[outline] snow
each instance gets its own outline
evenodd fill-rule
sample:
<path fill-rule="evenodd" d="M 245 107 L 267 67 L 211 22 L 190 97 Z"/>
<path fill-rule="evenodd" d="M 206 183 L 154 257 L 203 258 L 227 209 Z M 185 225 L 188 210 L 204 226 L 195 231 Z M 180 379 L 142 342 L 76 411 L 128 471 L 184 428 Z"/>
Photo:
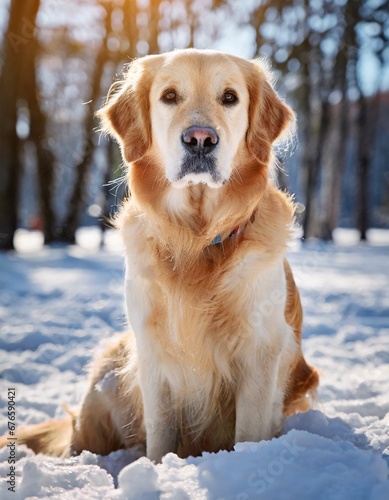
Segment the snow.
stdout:
<path fill-rule="evenodd" d="M 169 453 L 158 466 L 153 464 L 137 450 L 120 450 L 104 457 L 84 451 L 79 457 L 60 459 L 34 454 L 24 446 L 17 446 L 15 494 L 8 491 L 7 475 L 10 471 L 9 448 L 0 449 L 0 499 L 7 499 L 164 499 L 245 499 L 389 500 L 389 231 L 370 231 L 370 244 L 356 245 L 356 232 L 339 230 L 335 234 L 336 244 L 307 243 L 303 247 L 297 242 L 290 246 L 289 256 L 302 297 L 305 315 L 304 350 L 307 359 L 320 370 L 321 381 L 316 408 L 305 414 L 296 415 L 286 420 L 283 436 L 270 441 L 237 444 L 234 452 L 205 453 L 202 457 L 182 459 Z M 1 407 L 0 434 L 7 431 L 7 388 L 16 387 L 17 424 L 36 423 L 48 418 L 64 415 L 63 403 L 74 408 L 86 390 L 86 369 L 99 340 L 110 336 L 125 325 L 123 293 L 123 257 L 116 233 L 108 233 L 106 250 L 98 250 L 99 234 L 93 230 L 81 230 L 78 236 L 79 246 L 42 248 L 41 234 L 20 232 L 16 240 L 18 254 L 0 254 L 0 397 Z M 101 383 L 110 384 L 109 377 Z"/>

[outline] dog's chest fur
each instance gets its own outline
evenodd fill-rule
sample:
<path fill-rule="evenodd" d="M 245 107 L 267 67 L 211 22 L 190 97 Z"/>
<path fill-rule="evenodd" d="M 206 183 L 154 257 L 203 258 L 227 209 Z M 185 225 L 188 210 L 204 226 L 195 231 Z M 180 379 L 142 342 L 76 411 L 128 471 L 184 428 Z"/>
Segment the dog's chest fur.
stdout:
<path fill-rule="evenodd" d="M 293 339 L 293 334 L 284 319 L 286 287 L 281 254 L 270 257 L 258 249 L 258 243 L 250 238 L 251 227 L 235 238 L 207 248 L 196 258 L 177 265 L 171 251 L 148 233 L 148 228 L 144 219 L 135 216 L 128 219 L 122 230 L 126 247 L 127 266 L 126 277 L 126 294 L 128 318 L 137 340 L 138 353 L 148 365 L 158 367 L 169 386 L 174 388 L 176 398 L 196 396 L 200 388 L 211 395 L 226 383 L 233 390 L 242 374 L 248 353 L 258 350 L 277 350 L 289 339 L 282 339 L 284 334 Z"/>

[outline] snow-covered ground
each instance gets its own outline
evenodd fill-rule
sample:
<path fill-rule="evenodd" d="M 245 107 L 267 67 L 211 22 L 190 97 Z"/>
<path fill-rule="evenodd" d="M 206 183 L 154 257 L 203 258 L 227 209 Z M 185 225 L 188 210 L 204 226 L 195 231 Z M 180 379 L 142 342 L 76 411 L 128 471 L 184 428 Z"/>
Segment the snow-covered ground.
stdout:
<path fill-rule="evenodd" d="M 337 231 L 337 245 L 307 244 L 302 248 L 296 243 L 288 253 L 302 296 L 305 313 L 304 348 L 307 359 L 321 370 L 321 381 L 317 409 L 288 419 L 282 437 L 261 443 L 239 443 L 231 453 L 221 452 L 183 460 L 169 453 L 160 465 L 155 465 L 134 450 L 118 451 L 104 458 L 84 451 L 81 456 L 66 460 L 37 456 L 23 446 L 17 447 L 15 494 L 8 491 L 7 476 L 10 472 L 9 449 L 0 449 L 0 499 L 44 498 L 59 499 L 229 499 L 244 500 L 252 498 L 310 500 L 389 500 L 389 232 L 372 231 L 370 245 L 356 246 L 354 232 Z M 40 235 L 20 233 L 17 242 L 20 253 L 0 256 L 0 395 L 1 409 L 0 434 L 7 430 L 7 390 L 16 386 L 17 424 L 33 423 L 64 414 L 61 404 L 76 406 L 86 388 L 85 368 L 98 341 L 123 328 L 123 262 L 116 235 L 109 234 L 107 250 L 97 250 L 98 235 L 90 230 L 79 233 L 79 247 L 40 249 Z"/>

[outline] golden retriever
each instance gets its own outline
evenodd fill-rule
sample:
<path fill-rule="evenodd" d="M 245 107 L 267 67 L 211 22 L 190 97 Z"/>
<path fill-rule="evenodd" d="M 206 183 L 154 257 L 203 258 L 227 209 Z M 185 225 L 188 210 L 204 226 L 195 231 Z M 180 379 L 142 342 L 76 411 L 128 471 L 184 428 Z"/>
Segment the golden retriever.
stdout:
<path fill-rule="evenodd" d="M 299 294 L 284 254 L 293 228 L 294 208 L 291 198 L 277 189 L 269 179 L 274 165 L 273 143 L 294 124 L 294 112 L 275 94 L 268 72 L 260 61 L 251 61 L 222 53 L 190 49 L 141 58 L 131 63 L 123 81 L 113 85 L 106 103 L 99 113 L 103 130 L 118 139 L 128 170 L 128 181 L 131 195 L 124 203 L 117 223 L 126 248 L 126 298 L 128 321 L 132 331 L 108 341 L 92 366 L 90 388 L 78 413 L 60 421 L 52 421 L 18 430 L 18 443 L 25 442 L 36 451 L 60 455 L 78 453 L 85 449 L 101 454 L 133 446 L 142 446 L 150 459 L 158 462 L 169 451 L 182 456 L 197 455 L 204 451 L 231 450 L 236 442 L 269 439 L 281 432 L 284 416 L 308 409 L 318 383 L 318 373 L 305 362 L 301 349 L 302 313 Z"/>

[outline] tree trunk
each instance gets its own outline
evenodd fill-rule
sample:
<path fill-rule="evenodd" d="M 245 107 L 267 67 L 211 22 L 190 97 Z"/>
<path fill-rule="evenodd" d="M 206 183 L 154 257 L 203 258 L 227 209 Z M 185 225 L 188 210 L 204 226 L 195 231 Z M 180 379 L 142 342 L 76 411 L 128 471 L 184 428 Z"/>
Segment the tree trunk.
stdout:
<path fill-rule="evenodd" d="M 52 199 L 54 187 L 54 170 L 55 156 L 49 148 L 47 144 L 46 127 L 47 123 L 47 119 L 42 110 L 38 97 L 39 91 L 37 83 L 37 78 L 36 69 L 38 50 L 38 42 L 35 36 L 29 43 L 26 60 L 25 71 L 26 76 L 23 81 L 22 93 L 28 104 L 30 115 L 30 138 L 35 144 L 37 159 L 37 167 L 39 191 L 40 214 L 43 221 L 43 226 L 44 240 L 45 244 L 52 242 L 55 238 L 55 217 L 52 205 Z"/>
<path fill-rule="evenodd" d="M 14 249 L 13 240 L 14 234 L 18 226 L 19 187 L 22 168 L 19 156 L 19 141 L 16 130 L 17 120 L 17 104 L 21 79 L 24 74 L 24 67 L 26 48 L 34 36 L 35 22 L 40 2 L 39 0 L 26 0 L 22 2 L 15 0 L 11 1 L 9 21 L 3 45 L 3 59 L 2 74 L 0 78 L 0 111 L 1 115 L 0 128 L 0 250 Z"/>
<path fill-rule="evenodd" d="M 367 231 L 369 227 L 369 176 L 374 154 L 377 122 L 378 123 L 379 108 L 378 93 L 369 101 L 367 97 L 361 94 L 359 101 L 359 114 L 357 122 L 357 134 L 358 148 L 357 171 L 358 188 L 357 207 L 357 226 L 360 232 L 360 237 L 361 241 L 367 241 Z"/>
<path fill-rule="evenodd" d="M 302 61 L 302 73 L 304 81 L 304 87 L 302 90 L 302 98 L 301 100 L 303 116 L 301 121 L 302 125 L 301 130 L 303 142 L 302 162 L 303 180 L 303 192 L 305 195 L 305 207 L 303 225 L 303 240 L 313 235 L 312 227 L 313 225 L 313 200 L 316 183 L 315 160 L 315 150 L 316 146 L 315 135 L 314 116 L 311 99 L 312 86 L 310 81 L 309 64 L 310 64 L 309 55 L 310 48 L 308 42 L 303 43 L 308 46 L 305 55 L 305 60 Z"/>
<path fill-rule="evenodd" d="M 137 43 L 139 39 L 139 34 L 136 20 L 139 10 L 136 0 L 125 0 L 123 7 L 123 20 L 124 30 L 128 37 L 129 45 L 129 49 L 128 54 L 124 54 L 125 57 L 130 57 L 131 60 L 137 56 Z"/>
<path fill-rule="evenodd" d="M 113 6 L 109 1 L 103 5 L 106 10 L 105 31 L 105 35 L 98 53 L 95 66 L 92 82 L 91 94 L 89 99 L 85 124 L 84 153 L 80 162 L 75 166 L 76 176 L 74 187 L 70 198 L 69 209 L 65 222 L 61 229 L 60 240 L 71 244 L 75 244 L 75 235 L 78 228 L 82 211 L 85 205 L 85 198 L 88 172 L 93 158 L 95 129 L 96 124 L 95 119 L 95 106 L 101 94 L 101 82 L 105 65 L 109 58 L 107 43 L 111 29 L 111 15 Z"/>
<path fill-rule="evenodd" d="M 254 28 L 256 37 L 255 38 L 255 55 L 257 58 L 260 54 L 260 49 L 263 42 L 263 37 L 262 37 L 260 29 L 265 19 L 265 15 L 266 13 L 267 7 L 263 5 L 259 5 L 253 12 L 251 16 L 251 20 L 250 25 Z"/>
<path fill-rule="evenodd" d="M 159 12 L 160 0 L 154 0 L 150 2 L 149 13 L 149 27 L 148 25 L 149 33 L 149 54 L 157 54 L 160 52 L 158 40 L 159 30 L 159 22 L 160 16 Z"/>
<path fill-rule="evenodd" d="M 322 173 L 322 180 L 325 173 L 324 165 L 327 158 L 325 156 L 326 150 L 330 148 L 330 137 L 331 113 L 331 107 L 326 96 L 321 104 L 321 114 L 317 142 L 315 159 L 314 160 L 314 166 L 312 170 L 312 187 L 311 199 L 317 203 L 317 193 L 320 174 Z M 315 233 L 312 227 L 309 228 L 309 232 L 319 238 L 323 238 L 320 229 L 320 217 L 318 216 L 315 222 Z"/>
<path fill-rule="evenodd" d="M 360 239 L 363 241 L 367 239 L 368 217 L 368 183 L 369 155 L 365 134 L 366 134 L 367 122 L 367 104 L 365 96 L 361 95 L 359 102 L 359 114 L 357 122 L 358 152 L 357 174 L 358 184 L 357 217 L 357 226 L 360 232 Z"/>
<path fill-rule="evenodd" d="M 331 157 L 331 179 L 329 188 L 330 190 L 327 200 L 326 218 L 322 223 L 322 238 L 327 241 L 331 241 L 333 232 L 337 225 L 341 203 L 342 183 L 343 178 L 346 167 L 347 155 L 347 149 L 349 134 L 349 104 L 347 98 L 344 94 L 339 113 L 338 124 L 335 124 L 336 128 L 337 138 L 334 142 L 335 150 Z"/>
<path fill-rule="evenodd" d="M 355 54 L 355 50 L 350 50 L 355 44 L 354 32 L 353 13 L 354 6 L 349 2 L 344 6 L 343 33 L 342 42 L 339 47 L 335 62 L 334 75 L 334 87 L 341 91 L 342 99 L 338 107 L 333 126 L 334 133 L 330 156 L 331 160 L 328 166 L 330 170 L 330 179 L 327 196 L 325 200 L 326 207 L 324 211 L 324 218 L 322 221 L 321 233 L 324 240 L 329 241 L 333 239 L 333 230 L 337 227 L 341 203 L 342 183 L 347 161 L 347 149 L 349 138 L 349 131 L 350 127 L 349 116 L 350 108 L 347 96 L 348 76 L 349 66 L 353 69 Z"/>

